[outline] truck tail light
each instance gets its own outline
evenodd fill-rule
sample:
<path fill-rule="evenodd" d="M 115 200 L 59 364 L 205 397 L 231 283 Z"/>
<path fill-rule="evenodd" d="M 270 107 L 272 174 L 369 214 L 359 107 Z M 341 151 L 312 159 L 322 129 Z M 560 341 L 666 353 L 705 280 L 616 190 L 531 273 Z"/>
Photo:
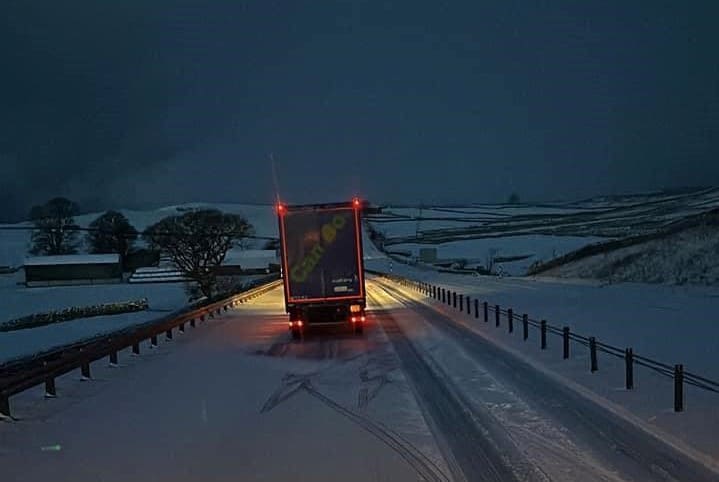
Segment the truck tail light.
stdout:
<path fill-rule="evenodd" d="M 355 305 L 350 305 L 350 311 L 353 313 L 359 313 L 361 310 L 361 305 L 359 305 L 353 304 Z"/>

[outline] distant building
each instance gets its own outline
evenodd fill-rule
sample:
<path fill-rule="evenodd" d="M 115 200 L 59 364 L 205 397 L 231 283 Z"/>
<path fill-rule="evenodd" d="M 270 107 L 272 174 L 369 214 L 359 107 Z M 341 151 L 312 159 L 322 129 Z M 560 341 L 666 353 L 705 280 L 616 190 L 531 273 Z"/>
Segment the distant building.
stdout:
<path fill-rule="evenodd" d="M 117 283 L 122 281 L 122 268 L 119 254 L 96 254 L 94 255 L 76 255 L 44 256 L 28 258 L 24 261 L 25 283 L 28 287 L 40 286 L 71 285 Z"/>
<path fill-rule="evenodd" d="M 222 264 L 217 270 L 218 275 L 264 274 L 279 270 L 279 260 L 276 250 L 247 249 L 249 250 L 235 250 L 228 252 L 226 257 Z"/>

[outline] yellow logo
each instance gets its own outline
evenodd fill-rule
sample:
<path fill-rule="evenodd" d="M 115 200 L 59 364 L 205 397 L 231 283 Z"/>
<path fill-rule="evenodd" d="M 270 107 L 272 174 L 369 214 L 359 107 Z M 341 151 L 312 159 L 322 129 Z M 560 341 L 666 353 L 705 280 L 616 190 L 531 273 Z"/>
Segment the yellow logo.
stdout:
<path fill-rule="evenodd" d="M 291 269 L 291 275 L 293 280 L 299 282 L 304 282 L 321 260 L 327 246 L 331 245 L 335 240 L 337 236 L 337 232 L 343 229 L 347 223 L 347 217 L 338 214 L 334 216 L 331 221 L 323 225 L 320 232 L 325 245 L 324 247 L 318 242 L 309 253 L 297 264 Z"/>

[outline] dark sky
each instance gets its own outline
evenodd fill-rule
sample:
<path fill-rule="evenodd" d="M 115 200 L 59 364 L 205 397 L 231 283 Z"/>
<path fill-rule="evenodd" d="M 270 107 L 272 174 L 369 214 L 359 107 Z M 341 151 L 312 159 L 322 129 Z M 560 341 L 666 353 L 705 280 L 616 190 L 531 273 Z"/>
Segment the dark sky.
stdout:
<path fill-rule="evenodd" d="M 719 54 L 719 2 L 635 1 L 364 1 L 110 1 L 2 0 L 0 8 L 0 219 L 24 216 L 32 204 L 56 195 L 70 196 L 87 209 L 192 201 L 267 202 L 274 197 L 269 155 L 276 160 L 281 196 L 291 202 L 333 201 L 357 194 L 376 201 L 502 201 L 514 190 L 525 200 L 548 200 L 677 186 L 719 184 Z"/>

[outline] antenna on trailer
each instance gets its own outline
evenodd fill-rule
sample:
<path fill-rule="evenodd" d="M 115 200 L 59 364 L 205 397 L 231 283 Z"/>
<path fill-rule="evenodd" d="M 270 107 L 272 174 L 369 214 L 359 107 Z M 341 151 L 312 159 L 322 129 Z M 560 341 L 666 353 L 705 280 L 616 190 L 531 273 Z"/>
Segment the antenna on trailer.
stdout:
<path fill-rule="evenodd" d="M 276 205 L 280 205 L 280 200 L 279 185 L 276 166 L 273 153 L 269 153 L 269 158 L 271 162 L 272 175 L 275 193 L 275 199 Z"/>

